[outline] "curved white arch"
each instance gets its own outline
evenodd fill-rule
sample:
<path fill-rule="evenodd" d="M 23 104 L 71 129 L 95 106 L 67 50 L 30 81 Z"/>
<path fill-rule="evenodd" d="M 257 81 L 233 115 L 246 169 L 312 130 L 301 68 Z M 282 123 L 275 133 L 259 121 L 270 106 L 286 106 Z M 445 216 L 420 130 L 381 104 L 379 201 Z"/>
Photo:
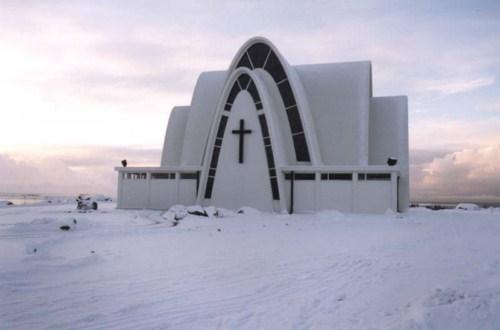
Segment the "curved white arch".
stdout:
<path fill-rule="evenodd" d="M 243 44 L 237 52 L 232 61 L 229 67 L 229 72 L 234 71 L 242 56 L 246 53 L 249 48 L 258 43 L 263 43 L 271 49 L 277 57 L 287 77 L 298 108 L 299 114 L 303 127 L 310 158 L 311 165 L 321 165 L 322 163 L 317 137 L 315 133 L 312 117 L 307 99 L 301 82 L 295 71 L 281 54 L 271 41 L 264 37 L 258 36 L 250 39 Z"/>
<path fill-rule="evenodd" d="M 198 190 L 197 203 L 200 204 L 203 200 L 209 174 L 210 165 L 217 132 L 221 117 L 225 112 L 224 107 L 232 87 L 236 80 L 243 74 L 247 74 L 254 83 L 261 100 L 263 106 L 263 110 L 269 130 L 271 141 L 271 146 L 274 152 L 279 149 L 278 144 L 279 139 L 275 130 L 272 116 L 270 112 L 270 105 L 271 103 L 263 85 L 258 76 L 251 70 L 243 66 L 232 71 L 228 77 L 218 101 L 216 112 L 211 125 L 209 137 L 207 141 L 205 153 L 202 166 L 202 174 L 200 180 L 200 185 Z M 281 175 L 277 175 L 277 179 L 278 189 L 280 197 L 279 202 L 280 208 L 282 212 L 287 212 L 285 195 L 284 182 Z M 278 165 L 277 157 L 273 155 L 275 166 Z M 228 112 L 228 116 L 231 116 L 231 112 Z"/>

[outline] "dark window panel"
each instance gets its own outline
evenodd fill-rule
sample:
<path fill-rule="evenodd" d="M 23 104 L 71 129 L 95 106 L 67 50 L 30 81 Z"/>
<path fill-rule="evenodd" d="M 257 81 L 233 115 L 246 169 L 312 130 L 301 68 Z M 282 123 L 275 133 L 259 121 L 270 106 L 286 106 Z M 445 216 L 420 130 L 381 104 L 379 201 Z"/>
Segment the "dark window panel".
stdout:
<path fill-rule="evenodd" d="M 294 106 L 286 110 L 288 119 L 292 133 L 296 133 L 303 132 L 303 127 L 301 121 L 301 120 L 297 106 Z"/>
<path fill-rule="evenodd" d="M 251 79 L 249 75 L 247 74 L 243 74 L 239 76 L 238 80 L 242 89 L 246 89 Z"/>
<path fill-rule="evenodd" d="M 181 173 L 180 176 L 181 179 L 197 179 L 197 174 L 195 173 Z"/>
<path fill-rule="evenodd" d="M 285 81 L 279 85 L 278 86 L 281 97 L 285 107 L 289 107 L 295 105 L 296 103 L 289 81 Z"/>
<path fill-rule="evenodd" d="M 215 168 L 217 167 L 218 159 L 220 151 L 220 148 L 216 147 L 214 147 L 212 156 L 210 168 Z"/>
<path fill-rule="evenodd" d="M 276 175 L 276 170 L 272 168 L 269 170 L 269 173 L 270 177 L 275 177 Z"/>
<path fill-rule="evenodd" d="M 222 142 L 222 138 L 216 138 L 215 142 L 215 146 L 221 146 Z"/>
<path fill-rule="evenodd" d="M 228 118 L 227 116 L 222 116 L 220 121 L 217 133 L 217 138 L 221 138 L 222 139 L 223 137 L 227 122 Z"/>
<path fill-rule="evenodd" d="M 207 180 L 205 195 L 204 197 L 207 199 L 210 199 L 211 197 L 213 187 L 214 179 L 215 178 L 209 177 Z"/>
<path fill-rule="evenodd" d="M 266 146 L 265 148 L 267 161 L 268 163 L 268 168 L 275 168 L 274 160 L 273 158 L 273 154 L 271 146 Z"/>
<path fill-rule="evenodd" d="M 293 142 L 295 150 L 297 161 L 310 161 L 310 159 L 307 144 L 305 138 L 305 136 L 302 132 L 302 134 L 298 134 L 293 136 Z"/>
<path fill-rule="evenodd" d="M 326 173 L 322 173 L 321 176 L 321 180 L 328 180 L 328 174 Z"/>
<path fill-rule="evenodd" d="M 254 102 L 255 103 L 260 102 L 261 100 L 254 82 L 252 80 L 248 86 L 247 90 L 251 95 Z"/>
<path fill-rule="evenodd" d="M 262 43 L 257 43 L 253 45 L 248 49 L 248 53 L 250 57 L 253 64 L 254 68 L 260 68 L 263 66 L 267 56 L 270 50 L 269 46 L 266 45 Z"/>
<path fill-rule="evenodd" d="M 271 75 L 276 83 L 281 81 L 287 77 L 282 65 L 274 52 L 271 52 L 266 63 L 266 65 L 264 69 Z"/>
<path fill-rule="evenodd" d="M 252 69 L 250 62 L 248 58 L 247 53 L 244 53 L 241 58 L 236 67 L 246 67 Z"/>
<path fill-rule="evenodd" d="M 152 173 L 151 176 L 152 179 L 169 179 L 170 177 L 170 173 Z"/>
<path fill-rule="evenodd" d="M 226 104 L 224 107 L 225 112 L 226 111 L 230 111 L 231 109 L 231 105 L 230 104 Z"/>
<path fill-rule="evenodd" d="M 358 180 L 365 180 L 365 174 L 363 173 L 359 173 L 358 176 Z"/>
<path fill-rule="evenodd" d="M 256 106 L 257 111 L 258 110 L 263 109 L 263 107 L 262 103 L 257 103 Z"/>
<path fill-rule="evenodd" d="M 384 181 L 386 180 L 390 180 L 391 176 L 390 173 L 369 173 L 366 175 L 366 179 L 369 180 L 380 180 Z"/>
<path fill-rule="evenodd" d="M 295 173 L 294 179 L 297 180 L 315 180 L 315 174 L 313 173 Z"/>
<path fill-rule="evenodd" d="M 175 179 L 176 178 L 176 174 L 174 173 L 170 173 L 170 179 Z"/>
<path fill-rule="evenodd" d="M 330 173 L 329 176 L 330 180 L 352 180 L 352 173 Z"/>
<path fill-rule="evenodd" d="M 292 174 L 290 173 L 285 173 L 285 180 L 291 180 Z"/>
<path fill-rule="evenodd" d="M 259 121 L 261 128 L 263 137 L 269 137 L 269 132 L 266 119 L 264 114 L 260 114 L 262 115 L 259 115 Z"/>
<path fill-rule="evenodd" d="M 265 146 L 270 145 L 271 145 L 271 141 L 269 137 L 265 137 L 264 140 L 264 144 Z"/>
<path fill-rule="evenodd" d="M 235 81 L 232 87 L 227 100 L 226 102 L 229 103 L 233 104 L 235 99 L 237 95 L 240 91 L 240 88 L 237 82 Z"/>
<path fill-rule="evenodd" d="M 209 175 L 210 177 L 214 177 L 216 172 L 216 170 L 214 169 L 210 169 L 209 171 Z"/>
<path fill-rule="evenodd" d="M 276 178 L 272 178 L 270 179 L 272 192 L 273 200 L 279 200 L 279 191 L 278 187 L 277 180 Z"/>

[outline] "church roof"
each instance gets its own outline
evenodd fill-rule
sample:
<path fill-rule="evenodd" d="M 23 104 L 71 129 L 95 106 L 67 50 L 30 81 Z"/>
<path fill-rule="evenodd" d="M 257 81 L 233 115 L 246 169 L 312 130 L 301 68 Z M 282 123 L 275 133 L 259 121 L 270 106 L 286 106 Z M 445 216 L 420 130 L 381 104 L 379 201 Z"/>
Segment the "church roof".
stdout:
<path fill-rule="evenodd" d="M 231 73 L 239 67 L 243 67 L 253 70 L 268 96 L 268 101 L 275 108 L 272 114 L 276 129 L 280 131 L 284 152 L 282 159 L 285 165 L 309 163 L 313 165 L 366 165 L 368 156 L 368 123 L 370 100 L 372 94 L 371 77 L 371 63 L 367 61 L 358 62 L 314 64 L 290 66 L 268 39 L 257 37 L 250 40 L 241 47 L 226 71 L 203 72 L 197 81 L 190 106 L 174 109 L 170 117 L 168 132 L 172 126 L 172 133 L 167 133 L 162 161 L 162 165 L 188 165 L 197 166 L 202 164 L 207 140 L 225 84 Z"/>

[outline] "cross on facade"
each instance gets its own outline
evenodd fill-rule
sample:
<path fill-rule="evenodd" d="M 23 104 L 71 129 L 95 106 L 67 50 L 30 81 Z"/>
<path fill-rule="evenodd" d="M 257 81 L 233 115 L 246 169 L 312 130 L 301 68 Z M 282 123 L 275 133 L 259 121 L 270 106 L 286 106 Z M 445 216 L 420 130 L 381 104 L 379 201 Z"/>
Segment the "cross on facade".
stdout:
<path fill-rule="evenodd" d="M 251 130 L 245 130 L 244 127 L 244 121 L 245 120 L 241 119 L 240 120 L 239 130 L 232 130 L 233 135 L 234 134 L 238 134 L 239 136 L 239 163 L 243 163 L 244 145 L 244 136 L 245 134 L 249 134 L 253 131 Z"/>

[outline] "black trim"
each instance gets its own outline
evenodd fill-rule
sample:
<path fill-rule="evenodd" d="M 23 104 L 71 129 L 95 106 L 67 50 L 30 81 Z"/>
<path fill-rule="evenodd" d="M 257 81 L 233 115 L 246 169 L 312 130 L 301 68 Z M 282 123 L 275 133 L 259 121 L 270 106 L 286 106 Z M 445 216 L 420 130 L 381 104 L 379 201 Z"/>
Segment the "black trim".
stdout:
<path fill-rule="evenodd" d="M 279 200 L 279 189 L 276 176 L 274 157 L 266 118 L 264 113 L 258 115 L 259 122 L 262 134 L 263 142 L 265 149 L 273 200 Z M 228 116 L 221 116 L 216 137 L 214 143 L 205 192 L 205 199 L 211 198 L 220 151 L 224 134 L 227 124 Z M 231 105 L 241 90 L 240 85 L 245 88 L 247 84 L 247 90 L 251 95 L 257 110 L 263 109 L 263 107 L 259 93 L 254 82 L 248 74 L 242 73 L 234 83 L 225 105 L 225 110 L 230 112 Z M 242 139 L 240 137 L 239 162 L 243 163 L 243 147 L 241 143 Z M 240 131 L 243 131 L 241 119 L 240 124 Z M 232 133 L 239 133 L 237 130 Z M 248 133 L 251 131 L 247 129 Z"/>
<path fill-rule="evenodd" d="M 391 174 L 389 173 L 367 173 L 366 179 L 368 180 L 375 181 L 387 181 L 391 179 Z"/>
<path fill-rule="evenodd" d="M 220 148 L 218 147 L 214 147 L 213 150 L 212 157 L 211 161 L 210 168 L 215 168 L 217 167 L 218 159 L 220 152 Z"/>
<path fill-rule="evenodd" d="M 272 76 L 273 80 L 277 83 L 287 78 L 286 74 L 278 58 L 275 53 L 271 51 L 268 58 L 264 69 Z"/>
<path fill-rule="evenodd" d="M 298 110 L 297 106 L 293 106 L 291 107 L 286 110 L 289 123 L 292 134 L 298 133 L 304 131 L 303 128 Z"/>
<path fill-rule="evenodd" d="M 193 172 L 195 173 L 181 173 L 180 175 L 180 179 L 187 179 L 191 180 L 193 179 L 197 179 L 197 172 Z"/>
<path fill-rule="evenodd" d="M 365 173 L 358 173 L 358 181 L 361 181 L 365 180 L 366 176 Z"/>
<path fill-rule="evenodd" d="M 247 52 L 243 53 L 236 67 L 246 67 L 252 70 L 258 68 L 262 68 L 271 75 L 279 90 L 283 104 L 287 108 L 294 107 L 291 111 L 287 111 L 287 116 L 292 134 L 303 133 L 304 129 L 302 123 L 294 94 L 283 66 L 276 53 L 271 50 L 269 46 L 263 43 L 255 43 L 247 49 Z M 305 135 L 300 136 L 302 137 L 293 138 L 293 142 L 297 161 L 310 162 L 310 156 Z M 254 98 L 257 110 L 262 109 L 262 105 L 257 103 L 256 99 Z M 247 89 L 250 91 L 250 87 Z"/>
<path fill-rule="evenodd" d="M 250 69 L 253 69 L 248 58 L 247 53 L 244 53 L 237 65 L 237 67 L 246 67 Z"/>
<path fill-rule="evenodd" d="M 253 81 L 254 80 L 251 80 L 249 86 L 248 84 L 247 90 L 251 95 L 253 100 L 257 108 L 257 103 L 261 102 L 261 100 L 255 84 Z"/>
<path fill-rule="evenodd" d="M 215 137 L 222 139 L 224 134 L 225 128 L 227 124 L 228 118 L 227 116 L 222 116 L 220 120 L 219 127 L 218 126 L 217 136 Z"/>
<path fill-rule="evenodd" d="M 352 179 L 352 173 L 329 173 L 329 180 L 338 180 L 351 181 Z"/>
<path fill-rule="evenodd" d="M 151 173 L 151 179 L 175 179 L 175 173 Z"/>
<path fill-rule="evenodd" d="M 294 175 L 294 179 L 297 180 L 315 180 L 315 173 L 295 173 Z M 285 180 L 291 180 L 292 178 L 292 172 L 288 173 L 285 173 Z"/>
<path fill-rule="evenodd" d="M 212 190 L 213 190 L 214 178 L 212 177 L 208 177 L 206 187 L 205 194 L 204 198 L 206 199 L 210 199 L 211 198 Z"/>
<path fill-rule="evenodd" d="M 310 158 L 306 141 L 304 133 L 300 133 L 292 136 L 294 144 L 294 147 L 296 155 L 297 161 L 304 161 L 309 162 Z"/>
<path fill-rule="evenodd" d="M 232 87 L 227 100 L 226 99 L 226 103 L 230 103 L 233 104 L 235 99 L 237 95 L 241 90 L 237 82 L 238 81 L 235 81 Z"/>
<path fill-rule="evenodd" d="M 242 89 L 246 89 L 251 79 L 249 75 L 247 74 L 243 74 L 241 75 L 240 75 L 238 79 L 237 79 Z"/>
<path fill-rule="evenodd" d="M 266 59 L 269 53 L 270 49 L 270 47 L 263 43 L 257 43 L 248 48 L 248 53 L 254 68 L 260 68 L 263 66 Z"/>

